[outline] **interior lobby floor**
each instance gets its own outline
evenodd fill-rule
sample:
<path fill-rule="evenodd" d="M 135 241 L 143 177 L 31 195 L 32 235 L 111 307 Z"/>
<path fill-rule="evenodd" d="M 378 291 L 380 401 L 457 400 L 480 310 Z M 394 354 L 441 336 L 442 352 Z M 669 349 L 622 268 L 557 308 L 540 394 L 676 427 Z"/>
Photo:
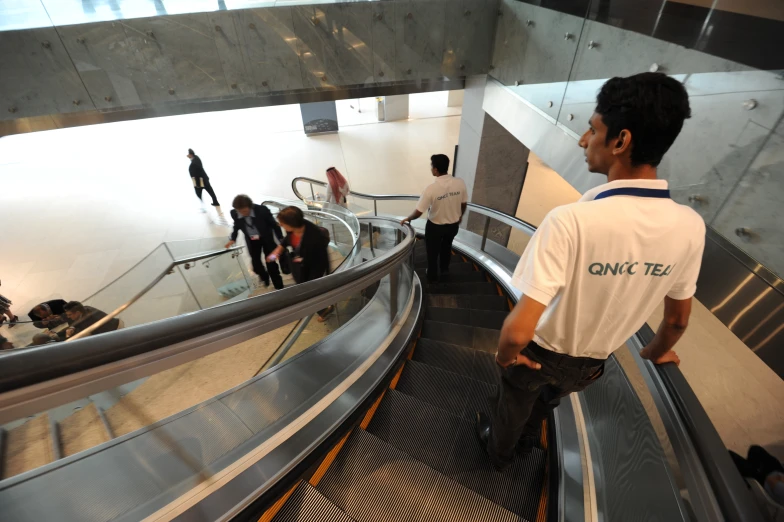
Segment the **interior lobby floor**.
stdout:
<path fill-rule="evenodd" d="M 230 232 L 210 207 L 202 214 L 188 172 L 187 148 L 192 148 L 202 160 L 227 218 L 234 195 L 245 192 L 260 203 L 266 195 L 294 199 L 290 180 L 300 175 L 325 180 L 326 167 L 335 166 L 346 176 L 353 190 L 370 193 L 418 193 L 431 181 L 429 157 L 437 152 L 453 156 L 459 133 L 460 107 L 446 107 L 446 92 L 412 96 L 410 121 L 345 125 L 338 133 L 311 137 L 304 135 L 298 104 L 130 121 L 9 136 L 0 139 L 0 169 L 4 184 L 0 196 L 0 252 L 0 292 L 14 302 L 12 310 L 22 318 L 35 303 L 53 298 L 84 299 L 116 278 L 163 241 L 221 236 Z"/>

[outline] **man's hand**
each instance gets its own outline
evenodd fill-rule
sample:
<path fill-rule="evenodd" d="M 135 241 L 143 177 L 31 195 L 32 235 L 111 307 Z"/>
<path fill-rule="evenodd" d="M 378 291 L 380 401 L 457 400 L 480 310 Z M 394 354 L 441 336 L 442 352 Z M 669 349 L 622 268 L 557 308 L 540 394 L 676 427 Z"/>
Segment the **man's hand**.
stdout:
<path fill-rule="evenodd" d="M 670 350 L 665 353 L 657 358 L 652 358 L 652 353 L 649 345 L 644 348 L 640 353 L 640 354 L 644 359 L 651 360 L 654 364 L 659 365 L 669 363 L 673 363 L 679 366 L 680 360 L 677 354 L 674 350 Z"/>
<path fill-rule="evenodd" d="M 509 368 L 513 366 L 526 366 L 531 369 L 536 370 L 541 369 L 541 364 L 537 363 L 526 356 L 519 353 L 516 357 L 510 360 L 503 360 L 499 358 L 498 353 L 496 356 L 496 363 L 500 366 L 505 369 Z"/>
<path fill-rule="evenodd" d="M 409 223 L 410 222 L 410 218 L 406 218 L 400 221 L 401 226 L 402 225 L 405 225 Z"/>
<path fill-rule="evenodd" d="M 69 328 L 67 328 L 65 332 L 65 337 L 68 338 L 72 337 L 75 333 L 75 328 L 71 327 Z"/>
<path fill-rule="evenodd" d="M 235 243 L 235 241 L 234 240 L 230 240 L 225 244 L 225 248 L 227 249 L 232 247 Z"/>

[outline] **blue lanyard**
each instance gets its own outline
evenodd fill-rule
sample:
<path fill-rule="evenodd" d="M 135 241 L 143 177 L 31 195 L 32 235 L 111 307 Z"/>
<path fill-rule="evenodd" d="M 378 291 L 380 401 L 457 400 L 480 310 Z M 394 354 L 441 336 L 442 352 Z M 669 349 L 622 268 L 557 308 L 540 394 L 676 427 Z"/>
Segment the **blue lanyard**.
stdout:
<path fill-rule="evenodd" d="M 593 200 L 598 200 L 613 196 L 624 195 L 642 197 L 667 199 L 671 198 L 669 189 L 653 189 L 633 187 L 622 187 L 608 190 L 600 193 Z"/>

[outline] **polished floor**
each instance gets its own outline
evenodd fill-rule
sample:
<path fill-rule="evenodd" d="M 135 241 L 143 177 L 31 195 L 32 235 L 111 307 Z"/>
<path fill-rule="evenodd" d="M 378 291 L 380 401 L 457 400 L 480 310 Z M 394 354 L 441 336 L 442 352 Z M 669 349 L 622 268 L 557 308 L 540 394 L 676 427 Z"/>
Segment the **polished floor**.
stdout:
<path fill-rule="evenodd" d="M 227 216 L 234 195 L 245 192 L 259 202 L 267 195 L 294 199 L 290 181 L 297 175 L 325 179 L 324 169 L 334 165 L 345 174 L 354 190 L 372 193 L 416 193 L 431 182 L 429 156 L 435 153 L 453 154 L 459 131 L 459 107 L 446 107 L 446 92 L 412 96 L 410 121 L 379 123 L 348 121 L 337 134 L 310 137 L 304 136 L 298 105 L 282 106 L 149 119 L 10 136 L 0 139 L 0 173 L 3 189 L 0 193 L 0 293 L 14 300 L 13 312 L 24 316 L 35 303 L 51 298 L 82 299 L 108 284 L 163 241 L 228 235 L 229 231 L 211 207 L 203 214 L 188 174 L 187 148 L 193 148 L 201 159 Z"/>

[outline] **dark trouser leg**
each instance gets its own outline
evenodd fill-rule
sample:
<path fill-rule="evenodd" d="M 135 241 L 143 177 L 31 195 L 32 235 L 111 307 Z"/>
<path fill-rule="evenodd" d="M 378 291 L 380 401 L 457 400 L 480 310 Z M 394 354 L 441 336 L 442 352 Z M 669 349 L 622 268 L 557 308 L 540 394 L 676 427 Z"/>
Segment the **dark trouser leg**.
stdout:
<path fill-rule="evenodd" d="M 280 273 L 279 266 L 277 262 L 266 262 L 266 268 L 272 283 L 275 289 L 282 289 L 284 286 L 281 274 Z M 264 248 L 265 257 L 270 254 L 276 249 L 276 245 L 269 245 Z"/>
<path fill-rule="evenodd" d="M 248 240 L 248 248 L 251 259 L 253 271 L 265 282 L 269 280 L 269 276 L 262 261 L 263 250 L 261 241 Z"/>
<path fill-rule="evenodd" d="M 212 205 L 218 206 L 219 204 L 217 200 L 217 198 L 213 189 L 210 184 L 209 180 L 204 180 L 204 188 L 212 198 Z"/>
<path fill-rule="evenodd" d="M 521 436 L 536 401 L 539 396 L 540 387 L 545 384 L 540 375 L 536 375 L 537 371 L 520 366 L 503 370 L 498 396 L 492 416 L 490 436 L 487 449 L 491 459 L 495 465 L 501 468 L 505 467 L 512 461 L 517 443 Z"/>
<path fill-rule="evenodd" d="M 195 186 L 194 189 L 197 197 L 201 200 L 202 200 L 203 187 Z"/>
<path fill-rule="evenodd" d="M 459 223 L 448 225 L 443 225 L 444 233 L 442 237 L 439 255 L 440 259 L 440 269 L 442 274 L 449 272 L 449 267 L 452 255 L 452 243 L 458 232 L 459 228 Z"/>
<path fill-rule="evenodd" d="M 427 220 L 425 238 L 428 265 L 427 272 L 427 277 L 429 282 L 436 282 L 438 279 L 438 258 L 442 241 L 442 227 Z"/>

